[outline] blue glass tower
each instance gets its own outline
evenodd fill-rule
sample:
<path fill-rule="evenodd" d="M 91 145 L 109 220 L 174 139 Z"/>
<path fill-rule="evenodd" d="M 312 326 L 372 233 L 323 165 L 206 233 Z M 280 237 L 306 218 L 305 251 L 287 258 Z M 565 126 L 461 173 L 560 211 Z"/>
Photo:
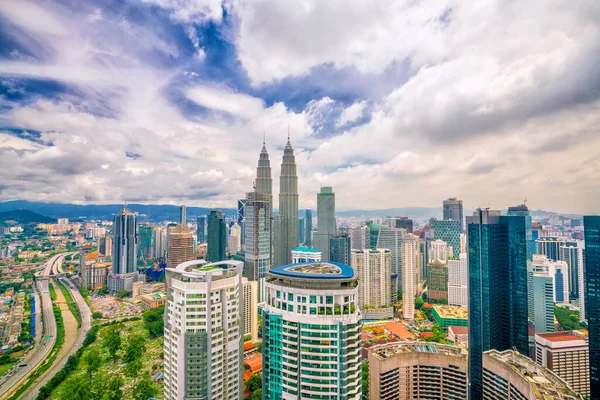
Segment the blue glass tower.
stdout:
<path fill-rule="evenodd" d="M 479 210 L 475 216 L 467 218 L 469 276 L 469 357 L 470 399 L 481 399 L 483 394 L 482 359 L 483 352 L 492 349 L 503 351 L 514 347 L 522 354 L 529 354 L 528 322 L 529 318 L 529 272 L 531 256 L 531 238 L 530 233 L 531 219 L 525 206 L 523 210 L 509 209 L 509 215 L 502 216 L 500 211 L 486 210 Z"/>
<path fill-rule="evenodd" d="M 439 239 L 445 241 L 448 245 L 452 247 L 453 252 L 453 256 L 458 256 L 460 253 L 460 241 L 461 225 L 461 221 L 457 220 L 444 220 L 430 219 L 430 226 L 433 231 L 434 236 L 434 240 Z"/>
<path fill-rule="evenodd" d="M 585 261 L 585 292 L 586 314 L 588 323 L 589 341 L 590 386 L 590 399 L 600 399 L 600 216 L 584 216 L 584 227 L 585 249 L 584 257 Z"/>

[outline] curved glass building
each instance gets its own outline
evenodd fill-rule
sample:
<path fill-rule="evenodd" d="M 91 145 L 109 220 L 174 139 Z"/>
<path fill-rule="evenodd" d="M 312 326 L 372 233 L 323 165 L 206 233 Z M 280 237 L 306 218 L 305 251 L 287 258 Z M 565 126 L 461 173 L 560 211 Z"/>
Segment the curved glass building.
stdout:
<path fill-rule="evenodd" d="M 263 307 L 263 399 L 310 399 L 333 400 L 339 399 L 356 400 L 361 399 L 361 341 L 362 317 L 358 305 L 358 282 L 356 274 L 348 265 L 331 262 L 314 262 L 284 265 L 273 269 L 266 274 L 265 299 Z"/>

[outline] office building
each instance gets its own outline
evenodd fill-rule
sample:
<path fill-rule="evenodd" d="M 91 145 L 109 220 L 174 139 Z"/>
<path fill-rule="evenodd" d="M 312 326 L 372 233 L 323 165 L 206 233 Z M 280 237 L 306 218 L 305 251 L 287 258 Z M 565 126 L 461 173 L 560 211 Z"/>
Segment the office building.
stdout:
<path fill-rule="evenodd" d="M 305 219 L 301 218 L 299 218 L 298 223 L 298 243 L 300 244 L 304 244 L 305 242 Z"/>
<path fill-rule="evenodd" d="M 566 244 L 566 238 L 558 237 L 541 237 L 536 240 L 536 254 L 546 255 L 550 260 L 560 260 L 560 248 Z"/>
<path fill-rule="evenodd" d="M 451 305 L 461 306 L 468 309 L 468 274 L 467 253 L 462 253 L 458 256 L 448 260 L 448 304 Z"/>
<path fill-rule="evenodd" d="M 468 386 L 467 381 L 467 354 L 465 348 L 442 344 L 417 342 L 419 343 L 389 343 L 374 346 L 368 349 L 369 377 L 369 398 L 384 400 L 447 399 L 467 399 Z"/>
<path fill-rule="evenodd" d="M 348 265 L 350 264 L 350 256 L 351 252 L 350 237 L 348 233 L 343 233 L 339 232 L 330 237 L 330 261 Z"/>
<path fill-rule="evenodd" d="M 359 306 L 363 314 L 365 319 L 372 320 L 393 317 L 393 312 L 391 292 L 391 254 L 389 249 L 365 250 L 359 250 L 353 249 L 351 255 L 351 266 L 358 277 L 359 285 Z"/>
<path fill-rule="evenodd" d="M 362 318 L 358 305 L 358 281 L 355 272 L 347 265 L 325 262 L 276 267 L 268 272 L 265 285 L 266 297 L 262 312 L 263 320 L 263 399 L 304 399 L 311 398 L 361 400 L 361 352 Z"/>
<path fill-rule="evenodd" d="M 307 246 L 311 246 L 312 244 L 312 210 L 306 208 L 305 213 L 305 236 L 304 245 Z"/>
<path fill-rule="evenodd" d="M 130 210 L 125 206 L 120 212 L 115 215 L 113 227 L 114 232 L 112 266 L 112 270 L 107 277 L 107 285 L 110 293 L 115 294 L 120 290 L 132 291 L 133 283 L 145 279 L 144 275 L 137 273 L 137 250 L 138 242 L 136 214 Z"/>
<path fill-rule="evenodd" d="M 584 227 L 585 249 L 584 255 L 585 273 L 581 275 L 585 276 L 585 308 L 589 334 L 590 374 L 590 395 L 592 399 L 600 399 L 600 216 L 584 216 Z"/>
<path fill-rule="evenodd" d="M 406 230 L 398 228 L 389 228 L 391 229 L 380 230 L 377 243 L 377 248 L 388 249 L 390 250 L 391 258 L 391 288 L 392 302 L 394 303 L 398 301 L 398 294 L 400 290 L 402 279 L 402 256 L 401 252 L 403 235 L 406 234 Z M 357 228 L 357 236 L 360 236 L 365 230 L 361 228 Z M 354 249 L 363 249 L 363 247 L 352 247 Z M 366 244 L 363 240 L 363 246 Z"/>
<path fill-rule="evenodd" d="M 329 252 L 329 239 L 336 231 L 335 206 L 335 195 L 333 192 L 331 187 L 322 187 L 320 193 L 317 194 L 317 211 L 318 215 L 317 226 L 317 231 L 314 235 L 314 247 L 322 253 L 323 260 L 328 261 L 330 257 Z"/>
<path fill-rule="evenodd" d="M 201 217 L 197 217 L 197 240 L 198 244 L 201 244 L 206 242 L 205 236 L 206 224 L 206 216 L 199 216 Z"/>
<path fill-rule="evenodd" d="M 567 263 L 563 261 L 553 261 L 547 258 L 547 256 L 543 255 L 534 254 L 532 264 L 533 273 L 546 275 L 552 279 L 552 295 L 553 293 L 552 301 L 555 303 L 568 303 L 569 299 L 568 280 L 569 276 Z"/>
<path fill-rule="evenodd" d="M 154 259 L 162 259 L 165 257 L 168 247 L 167 234 L 167 230 L 162 227 L 154 227 L 155 233 L 155 250 Z"/>
<path fill-rule="evenodd" d="M 165 400 L 208 399 L 237 400 L 243 397 L 242 373 L 243 363 L 242 308 L 244 303 L 242 279 L 242 262 L 231 260 L 208 264 L 203 260 L 193 260 L 167 269 L 167 304 L 165 308 L 164 357 L 164 396 Z"/>
<path fill-rule="evenodd" d="M 246 236 L 245 243 L 245 275 L 250 280 L 257 280 L 262 279 L 270 267 L 271 263 L 271 222 L 270 195 L 266 193 L 247 192 L 245 212 L 245 232 Z"/>
<path fill-rule="evenodd" d="M 185 205 L 181 205 L 180 208 L 180 224 L 184 226 L 185 227 L 187 227 L 187 212 L 186 207 Z"/>
<path fill-rule="evenodd" d="M 402 270 L 401 274 L 402 278 L 402 283 L 401 288 L 402 292 L 403 314 L 403 318 L 409 320 L 413 320 L 415 311 L 414 303 L 417 292 L 419 278 L 418 275 L 418 271 L 420 263 L 419 254 L 419 240 L 417 236 L 408 233 L 403 236 L 402 241 L 402 248 L 401 252 L 402 260 Z"/>
<path fill-rule="evenodd" d="M 240 237 L 241 247 L 243 250 L 245 243 L 245 226 L 244 222 L 245 214 L 246 199 L 242 198 L 237 200 L 237 222 L 241 229 L 241 233 Z"/>
<path fill-rule="evenodd" d="M 458 200 L 455 198 L 450 198 L 443 201 L 443 220 L 449 220 L 460 221 L 460 226 L 461 232 L 464 232 L 464 228 L 463 205 L 462 200 Z"/>
<path fill-rule="evenodd" d="M 292 251 L 292 263 L 297 264 L 297 263 L 314 262 L 320 262 L 322 254 L 317 249 L 309 248 L 304 246 L 300 246 Z"/>
<path fill-rule="evenodd" d="M 435 301 L 444 300 L 448 300 L 448 267 L 447 263 L 440 260 L 440 259 L 436 259 L 427 264 L 427 298 Z"/>
<path fill-rule="evenodd" d="M 534 273 L 533 277 L 534 297 L 534 307 L 535 315 L 534 319 L 535 331 L 536 333 L 543 332 L 554 332 L 554 304 L 553 300 L 554 288 L 552 277 L 547 274 Z"/>
<path fill-rule="evenodd" d="M 244 277 L 242 278 L 243 292 L 243 309 L 242 316 L 243 336 L 251 335 L 251 342 L 256 342 L 258 339 L 258 295 L 259 287 L 257 281 L 250 281 Z"/>
<path fill-rule="evenodd" d="M 430 219 L 430 226 L 433 233 L 433 240 L 441 240 L 447 243 L 447 246 L 451 246 L 452 255 L 458 255 L 460 251 L 461 223 L 457 220 L 444 220 Z"/>
<path fill-rule="evenodd" d="M 395 224 L 395 228 L 405 229 L 407 233 L 412 233 L 413 231 L 413 220 L 408 218 L 409 217 L 396 217 Z"/>
<path fill-rule="evenodd" d="M 167 252 L 167 268 L 174 268 L 178 265 L 187 261 L 195 260 L 195 255 L 193 243 L 192 232 L 187 228 L 182 225 L 179 225 L 169 233 L 169 244 Z"/>
<path fill-rule="evenodd" d="M 589 396 L 590 391 L 589 358 L 588 338 L 586 331 L 559 331 L 561 332 L 542 333 L 536 334 L 536 362 L 543 367 L 547 368 L 566 382 L 570 388 L 583 396 Z"/>
<path fill-rule="evenodd" d="M 429 243 L 428 262 L 435 260 L 439 260 L 444 263 L 453 255 L 452 248 L 448 247 L 446 242 L 439 239 L 438 240 L 430 241 Z"/>
<path fill-rule="evenodd" d="M 369 227 L 365 226 L 358 227 L 350 228 L 351 246 L 352 249 L 362 250 L 370 248 Z"/>
<path fill-rule="evenodd" d="M 481 209 L 473 216 L 466 217 L 468 241 L 469 291 L 469 350 L 470 398 L 483 398 L 482 352 L 492 349 L 502 351 L 515 347 L 521 354 L 529 354 L 530 343 L 528 326 L 530 319 L 529 314 L 533 309 L 533 303 L 529 308 L 530 288 L 533 295 L 533 289 L 529 281 L 533 275 L 531 269 L 531 243 L 530 232 L 531 222 L 524 205 L 508 208 L 512 215 L 502 216 L 500 211 Z M 530 345 L 534 346 L 534 338 Z"/>
<path fill-rule="evenodd" d="M 241 249 L 241 236 L 242 228 L 238 224 L 236 220 L 233 225 L 229 229 L 229 233 L 227 239 L 227 250 L 229 254 L 237 254 Z"/>
<path fill-rule="evenodd" d="M 559 250 L 560 256 L 560 260 L 566 262 L 568 267 L 568 280 L 569 300 L 578 300 L 583 297 L 582 294 L 583 290 L 580 286 L 580 279 L 579 272 L 582 268 L 581 264 L 583 263 L 583 240 L 570 240 L 564 243 L 566 244 L 560 246 Z"/>
<path fill-rule="evenodd" d="M 501 352 L 496 350 L 490 350 L 483 353 L 483 383 L 482 399 L 507 400 L 517 399 L 540 400 L 552 399 L 557 400 L 582 400 L 581 396 L 568 387 L 567 383 L 549 370 L 538 365 L 529 358 L 513 350 L 506 350 Z M 473 350 L 469 348 L 470 353 Z"/>
<path fill-rule="evenodd" d="M 156 233 L 153 226 L 145 224 L 139 224 L 138 227 L 138 258 L 142 260 L 151 260 L 154 258 L 155 250 L 156 236 L 155 238 Z"/>
<path fill-rule="evenodd" d="M 97 248 L 99 252 L 109 259 L 112 257 L 112 241 L 113 243 L 112 237 L 108 236 L 98 238 L 98 241 Z"/>
<path fill-rule="evenodd" d="M 279 201 L 280 231 L 280 235 L 275 236 L 277 245 L 274 249 L 274 259 L 275 265 L 283 265 L 291 263 L 291 251 L 298 246 L 298 180 L 295 159 L 292 146 L 288 134 L 288 140 L 284 149 L 284 153 L 281 166 Z"/>
<path fill-rule="evenodd" d="M 207 261 L 214 262 L 225 259 L 226 255 L 227 236 L 227 232 L 224 215 L 222 211 L 212 210 L 208 216 L 207 237 Z"/>

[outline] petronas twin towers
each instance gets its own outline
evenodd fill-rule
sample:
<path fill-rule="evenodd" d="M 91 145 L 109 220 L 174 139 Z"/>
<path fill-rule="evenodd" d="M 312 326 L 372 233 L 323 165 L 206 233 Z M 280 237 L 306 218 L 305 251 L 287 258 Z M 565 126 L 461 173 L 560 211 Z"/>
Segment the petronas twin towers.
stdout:
<path fill-rule="evenodd" d="M 289 136 L 285 147 L 281 167 L 279 203 L 279 214 L 272 217 L 272 182 L 269 155 L 264 142 L 259 158 L 256 179 L 253 192 L 247 194 L 245 210 L 245 241 L 246 245 L 245 262 L 246 276 L 251 280 L 257 280 L 263 277 L 271 266 L 278 266 L 291 263 L 291 251 L 298 246 L 298 182 L 295 159 Z"/>

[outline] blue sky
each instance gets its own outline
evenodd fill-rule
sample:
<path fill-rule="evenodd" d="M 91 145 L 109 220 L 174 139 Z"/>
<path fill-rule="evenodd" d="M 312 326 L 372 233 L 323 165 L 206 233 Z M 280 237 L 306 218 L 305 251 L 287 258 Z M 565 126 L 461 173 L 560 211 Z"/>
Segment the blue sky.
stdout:
<path fill-rule="evenodd" d="M 160 0 L 33 2 L 8 0 L 0 3 L 0 200 L 18 199 L 100 203 L 132 201 L 230 207 L 252 187 L 258 154 L 266 133 L 277 193 L 279 166 L 289 126 L 298 162 L 301 207 L 315 207 L 319 186 L 334 186 L 339 209 L 438 206 L 446 197 L 462 197 L 468 206 L 506 207 L 527 198 L 531 207 L 567 212 L 598 212 L 600 169 L 600 58 L 600 3 L 585 1 L 481 1 L 304 1 L 292 4 L 279 1 Z"/>

